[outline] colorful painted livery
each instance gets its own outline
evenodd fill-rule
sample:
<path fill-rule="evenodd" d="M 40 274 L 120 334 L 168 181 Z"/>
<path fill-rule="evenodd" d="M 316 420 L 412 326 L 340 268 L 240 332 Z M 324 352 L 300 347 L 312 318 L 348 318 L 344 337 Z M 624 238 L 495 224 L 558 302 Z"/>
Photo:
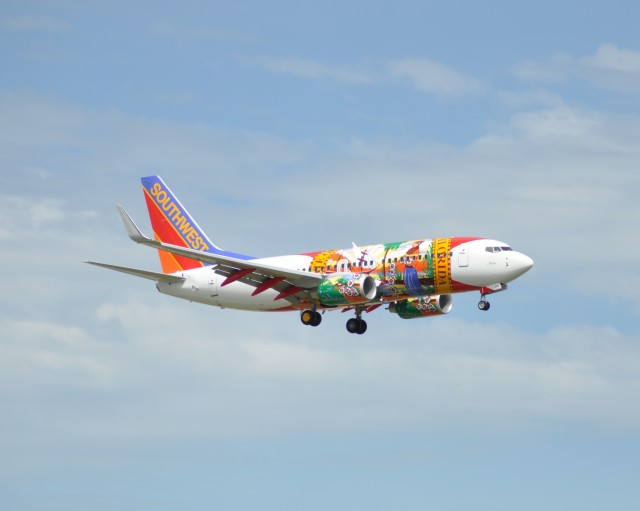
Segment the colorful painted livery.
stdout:
<path fill-rule="evenodd" d="M 379 244 L 266 258 L 258 258 L 223 250 L 212 242 L 159 176 L 142 177 L 143 190 L 155 239 L 145 236 L 121 206 L 120 213 L 130 238 L 138 243 L 158 249 L 163 273 L 93 262 L 92 264 L 156 281 L 158 290 L 163 293 L 187 300 L 221 307 L 255 311 L 299 311 L 302 323 L 313 326 L 319 325 L 325 310 L 352 310 L 356 316 L 347 321 L 347 331 L 362 334 L 368 328 L 361 316 L 387 303 L 389 311 L 404 319 L 427 317 L 450 313 L 452 306 L 452 294 L 477 290 L 481 296 L 478 306 L 481 310 L 489 310 L 487 295 L 507 289 L 507 284 L 528 271 L 533 265 L 532 259 L 497 240 L 473 237 L 444 237 Z"/>

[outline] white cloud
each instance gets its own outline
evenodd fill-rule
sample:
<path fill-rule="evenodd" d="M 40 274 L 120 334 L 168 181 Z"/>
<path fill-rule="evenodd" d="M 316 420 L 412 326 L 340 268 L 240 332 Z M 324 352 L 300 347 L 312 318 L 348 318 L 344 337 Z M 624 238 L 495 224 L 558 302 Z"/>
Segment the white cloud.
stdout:
<path fill-rule="evenodd" d="M 527 427 L 532 422 L 582 420 L 612 428 L 622 424 L 632 428 L 640 427 L 640 412 L 629 405 L 640 390 L 640 380 L 635 369 L 640 361 L 640 352 L 633 339 L 610 327 L 559 327 L 533 335 L 505 325 L 470 324 L 453 318 L 406 322 L 395 319 L 364 343 L 344 333 L 337 313 L 328 316 L 322 330 L 302 329 L 294 315 L 269 316 L 261 321 L 244 321 L 246 314 L 165 302 L 150 289 L 143 302 L 137 299 L 103 304 L 100 309 L 101 323 L 116 320 L 118 335 L 89 333 L 65 324 L 4 323 L 0 329 L 0 386 L 4 391 L 7 416 L 20 401 L 39 395 L 41 409 L 50 419 L 41 427 L 87 438 L 210 438 L 330 432 L 361 434 L 382 429 L 427 431 L 453 427 L 463 419 L 465 424 L 497 430 Z M 87 415 L 82 409 L 59 409 L 61 403 L 47 400 L 61 392 L 91 396 L 95 412 Z M 428 328 L 429 340 L 416 337 L 416 332 Z M 3 427 L 12 427 L 12 421 L 5 421 Z"/>
<path fill-rule="evenodd" d="M 524 61 L 515 65 L 513 71 L 516 76 L 521 80 L 550 82 L 562 82 L 567 78 L 573 65 L 572 59 L 569 55 L 558 53 L 551 57 L 548 61 L 543 63 L 532 61 Z"/>
<path fill-rule="evenodd" d="M 258 61 L 261 66 L 271 71 L 284 74 L 287 74 L 307 79 L 326 79 L 338 82 L 352 84 L 370 84 L 376 82 L 376 75 L 373 71 L 364 69 L 358 69 L 352 66 L 344 65 L 331 66 L 309 59 L 305 59 L 294 57 L 284 57 L 282 58 L 263 58 Z"/>
<path fill-rule="evenodd" d="M 85 220 L 96 215 L 96 211 L 70 211 L 64 199 L 33 197 L 25 197 L 6 195 L 0 195 L 0 239 L 13 240 L 23 237 L 34 239 L 42 236 L 50 226 L 57 226 L 59 230 L 65 227 L 63 222 L 71 220 Z"/>
<path fill-rule="evenodd" d="M 388 69 L 392 78 L 409 81 L 417 90 L 442 96 L 454 96 L 483 93 L 487 87 L 480 81 L 475 78 L 464 74 L 436 61 L 424 58 L 407 58 L 399 60 L 388 62 Z"/>
<path fill-rule="evenodd" d="M 515 75 L 522 80 L 557 83 L 567 81 L 573 78 L 585 80 L 599 87 L 618 91 L 635 92 L 640 92 L 640 51 L 629 49 L 623 49 L 611 43 L 599 45 L 595 54 L 576 58 L 564 53 L 555 54 L 548 60 L 544 62 L 527 61 L 517 64 L 514 69 Z"/>
<path fill-rule="evenodd" d="M 425 58 L 406 58 L 387 62 L 382 69 L 376 69 L 371 65 L 358 67 L 351 65 L 329 65 L 314 60 L 291 57 L 283 58 L 265 58 L 258 60 L 259 65 L 271 71 L 314 80 L 332 80 L 340 83 L 355 84 L 394 83 L 407 83 L 419 91 L 444 97 L 449 97 L 481 93 L 486 90 L 486 86 L 478 80 L 453 69 L 439 62 Z"/>
<path fill-rule="evenodd" d="M 21 320 L 13 320 L 9 319 L 7 323 L 8 330 L 7 334 L 13 339 L 18 339 L 22 341 L 33 339 L 41 339 L 45 338 L 57 343 L 74 344 L 85 342 L 90 338 L 86 331 L 76 325 L 61 325 L 56 323 L 39 321 L 37 322 L 32 322 Z"/>
<path fill-rule="evenodd" d="M 269 378 L 288 379 L 299 381 L 305 381 L 314 380 L 325 381 L 333 376 L 343 377 L 349 374 L 350 366 L 339 353 L 321 349 L 321 348 L 307 345 L 287 343 L 273 340 L 263 340 L 251 339 L 241 343 L 242 352 L 247 358 L 246 365 L 254 374 Z"/>
<path fill-rule="evenodd" d="M 532 107 L 546 107 L 557 108 L 565 105 L 564 99 L 560 96 L 545 90 L 531 90 L 527 91 L 501 91 L 497 93 L 498 99 L 507 106 L 514 109 L 522 109 Z"/>
<path fill-rule="evenodd" d="M 640 51 L 619 48 L 613 44 L 601 44 L 593 56 L 584 57 L 581 61 L 584 65 L 595 68 L 612 71 L 625 73 L 636 74 L 640 74 Z"/>

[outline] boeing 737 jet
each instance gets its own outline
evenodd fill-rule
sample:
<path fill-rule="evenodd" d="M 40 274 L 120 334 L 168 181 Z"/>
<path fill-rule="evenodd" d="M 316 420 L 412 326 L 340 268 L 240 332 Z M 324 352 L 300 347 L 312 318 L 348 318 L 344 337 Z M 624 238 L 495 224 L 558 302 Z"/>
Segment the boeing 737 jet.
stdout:
<path fill-rule="evenodd" d="M 220 307 L 256 311 L 298 311 L 303 324 L 315 327 L 321 323 L 323 313 L 328 310 L 351 310 L 354 314 L 345 325 L 350 333 L 363 334 L 368 327 L 362 315 L 387 304 L 389 311 L 404 319 L 430 317 L 449 313 L 452 308 L 452 294 L 473 291 L 480 292 L 479 310 L 489 310 L 487 295 L 506 290 L 507 284 L 527 272 L 534 264 L 531 258 L 514 250 L 506 243 L 486 238 L 462 237 L 423 239 L 322 251 L 265 258 L 257 258 L 220 249 L 210 240 L 159 176 L 149 176 L 141 179 L 154 237 L 150 238 L 143 234 L 122 206 L 118 207 L 129 237 L 137 243 L 158 249 L 162 273 L 90 261 L 94 265 L 155 281 L 157 289 L 162 293 L 187 300 Z"/>

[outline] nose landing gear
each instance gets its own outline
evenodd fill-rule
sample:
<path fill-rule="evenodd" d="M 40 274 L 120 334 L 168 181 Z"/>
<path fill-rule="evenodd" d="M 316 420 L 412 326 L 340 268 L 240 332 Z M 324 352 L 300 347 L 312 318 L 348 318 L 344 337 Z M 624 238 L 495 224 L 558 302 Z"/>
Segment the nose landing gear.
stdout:
<path fill-rule="evenodd" d="M 482 287 L 480 290 L 480 300 L 478 303 L 478 308 L 483 311 L 488 311 L 490 308 L 490 303 L 486 299 L 486 295 L 506 291 L 508 288 L 507 284 L 502 283 L 498 283 L 487 287 Z"/>

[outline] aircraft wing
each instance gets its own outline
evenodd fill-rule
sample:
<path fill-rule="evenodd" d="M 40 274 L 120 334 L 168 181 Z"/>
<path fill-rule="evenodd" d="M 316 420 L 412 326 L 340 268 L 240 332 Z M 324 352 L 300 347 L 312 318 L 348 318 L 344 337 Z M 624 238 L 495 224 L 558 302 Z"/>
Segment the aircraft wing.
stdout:
<path fill-rule="evenodd" d="M 268 285 L 264 289 L 272 288 L 284 292 L 292 286 L 299 288 L 299 291 L 317 288 L 322 279 L 322 275 L 290 269 L 286 269 L 265 264 L 256 259 L 250 260 L 245 260 L 219 254 L 204 252 L 151 239 L 143 234 L 122 206 L 117 207 L 129 236 L 135 242 L 160 250 L 214 265 L 216 273 L 227 276 L 229 281 L 239 280 L 260 289 L 264 285 Z"/>

